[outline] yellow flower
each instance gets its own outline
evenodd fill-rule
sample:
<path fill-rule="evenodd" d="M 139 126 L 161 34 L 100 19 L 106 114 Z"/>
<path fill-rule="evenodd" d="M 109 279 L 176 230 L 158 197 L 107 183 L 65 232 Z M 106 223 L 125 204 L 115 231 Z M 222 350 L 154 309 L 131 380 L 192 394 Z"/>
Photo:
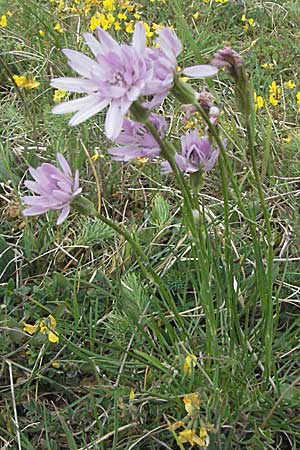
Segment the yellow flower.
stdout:
<path fill-rule="evenodd" d="M 192 368 L 195 367 L 196 367 L 197 359 L 198 358 L 194 355 L 192 354 L 186 356 L 185 361 L 183 366 L 183 370 L 186 375 L 191 375 L 192 373 Z"/>
<path fill-rule="evenodd" d="M 121 29 L 121 26 L 119 22 L 115 22 L 114 25 L 114 29 L 117 31 Z"/>
<path fill-rule="evenodd" d="M 51 363 L 52 367 L 53 367 L 57 369 L 61 366 L 60 365 L 59 362 L 55 361 L 54 361 Z"/>
<path fill-rule="evenodd" d="M 27 76 L 23 75 L 24 76 L 13 75 L 13 78 L 16 84 L 19 88 L 22 88 L 30 90 L 31 89 L 38 88 L 40 84 L 40 83 L 31 78 L 27 78 Z"/>
<path fill-rule="evenodd" d="M 125 31 L 128 33 L 133 33 L 134 29 L 133 28 L 133 23 L 131 22 L 127 22 L 126 25 Z"/>
<path fill-rule="evenodd" d="M 126 20 L 127 18 L 126 14 L 122 13 L 118 13 L 117 17 L 118 17 L 119 20 Z"/>
<path fill-rule="evenodd" d="M 137 157 L 139 158 L 135 158 L 137 159 L 135 160 L 137 164 L 138 165 L 143 167 L 149 160 L 149 158 L 145 157 Z"/>
<path fill-rule="evenodd" d="M 155 30 L 155 31 L 163 28 L 163 25 L 161 24 L 152 23 L 152 29 Z"/>
<path fill-rule="evenodd" d="M 277 95 L 281 93 L 281 90 L 277 85 L 275 81 L 273 81 L 269 86 L 269 91 L 272 95 L 273 94 Z"/>
<path fill-rule="evenodd" d="M 176 431 L 178 428 L 183 427 L 184 423 L 183 421 L 178 421 L 174 423 L 170 425 L 169 425 L 168 429 L 171 431 Z"/>
<path fill-rule="evenodd" d="M 246 22 L 247 18 L 246 20 L 246 16 L 244 13 L 241 18 L 242 23 L 243 22 Z"/>
<path fill-rule="evenodd" d="M 60 33 L 63 33 L 64 32 L 59 23 L 57 23 L 53 28 L 54 30 Z"/>
<path fill-rule="evenodd" d="M 40 29 L 39 31 L 39 35 L 42 37 L 46 36 L 45 35 L 45 32 L 44 31 Z"/>
<path fill-rule="evenodd" d="M 178 439 L 180 443 L 188 443 L 193 446 L 194 445 L 198 445 L 202 447 L 207 447 L 207 445 L 206 440 L 197 435 L 195 431 L 191 429 L 187 429 L 179 433 L 179 435 Z"/>
<path fill-rule="evenodd" d="M 129 395 L 129 400 L 132 401 L 135 399 L 135 394 L 133 389 L 131 389 Z"/>
<path fill-rule="evenodd" d="M 253 18 L 250 18 L 248 21 L 249 25 L 252 27 L 256 26 L 255 25 L 255 22 Z"/>
<path fill-rule="evenodd" d="M 146 23 L 144 23 L 144 25 L 146 36 L 147 38 L 151 38 L 154 34 L 150 29 L 150 26 Z"/>
<path fill-rule="evenodd" d="M 296 94 L 296 101 L 297 105 L 300 105 L 300 92 L 299 90 Z"/>
<path fill-rule="evenodd" d="M 99 25 L 100 27 L 100 18 L 95 16 L 95 15 L 91 17 L 90 22 L 90 28 L 92 31 L 96 29 Z"/>
<path fill-rule="evenodd" d="M 185 406 L 186 412 L 189 414 L 187 415 L 193 416 L 198 413 L 201 403 L 198 393 L 194 393 L 184 396 L 183 401 Z"/>
<path fill-rule="evenodd" d="M 24 322 L 23 323 L 23 330 L 31 335 L 38 331 L 43 334 L 47 334 L 49 342 L 54 343 L 55 343 L 59 342 L 59 338 L 57 334 L 56 334 L 51 330 L 56 328 L 56 322 L 55 318 L 51 315 L 48 316 L 48 317 L 39 321 L 38 321 L 33 325 L 28 324 Z"/>
<path fill-rule="evenodd" d="M 297 86 L 296 85 L 292 80 L 288 80 L 288 81 L 284 83 L 285 87 L 290 88 L 288 89 L 293 89 Z"/>
<path fill-rule="evenodd" d="M 288 136 L 282 138 L 282 142 L 289 143 L 292 141 L 292 137 L 290 135 L 286 135 Z"/>
<path fill-rule="evenodd" d="M 23 331 L 31 335 L 35 334 L 36 332 L 39 328 L 39 324 L 37 323 L 33 325 L 29 324 L 28 324 L 25 322 L 23 322 Z"/>
<path fill-rule="evenodd" d="M 103 8 L 107 10 L 108 11 L 113 11 L 115 10 L 114 1 L 115 0 L 104 0 L 103 3 Z"/>
<path fill-rule="evenodd" d="M 272 63 L 265 63 L 261 65 L 261 68 L 266 69 L 272 70 L 274 68 L 274 64 Z"/>
<path fill-rule="evenodd" d="M 13 14 L 9 9 L 6 13 L 7 15 L 7 16 L 11 17 Z"/>
<path fill-rule="evenodd" d="M 67 91 L 60 89 L 58 89 L 54 91 L 53 99 L 55 103 L 57 103 L 61 102 L 62 99 L 67 95 Z"/>
<path fill-rule="evenodd" d="M 139 20 L 141 17 L 139 13 L 135 12 L 134 15 L 133 15 L 136 20 Z"/>
<path fill-rule="evenodd" d="M 193 14 L 193 17 L 196 21 L 199 17 L 199 12 L 197 12 Z"/>
<path fill-rule="evenodd" d="M 254 92 L 254 102 L 255 110 L 262 108 L 264 105 L 264 101 L 262 96 L 257 96 L 256 92 Z"/>
<path fill-rule="evenodd" d="M 3 27 L 7 27 L 7 19 L 5 15 L 2 15 L 0 19 L 0 26 Z"/>
<path fill-rule="evenodd" d="M 271 94 L 269 98 L 269 101 L 271 105 L 276 106 L 278 105 L 279 101 L 275 96 L 274 94 Z"/>

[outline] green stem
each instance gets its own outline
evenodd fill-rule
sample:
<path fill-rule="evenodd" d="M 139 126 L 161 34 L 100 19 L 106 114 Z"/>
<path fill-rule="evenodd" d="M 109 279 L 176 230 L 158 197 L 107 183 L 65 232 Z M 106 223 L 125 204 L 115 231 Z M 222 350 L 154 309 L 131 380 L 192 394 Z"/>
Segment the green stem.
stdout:
<path fill-rule="evenodd" d="M 140 267 L 142 273 L 145 279 L 149 279 L 156 284 L 161 295 L 163 299 L 166 299 L 167 305 L 169 309 L 173 312 L 181 327 L 185 326 L 181 317 L 178 313 L 176 305 L 172 296 L 168 290 L 165 287 L 160 277 L 155 271 L 150 263 L 148 258 L 142 249 L 138 242 L 136 242 L 132 236 L 125 228 L 121 227 L 114 222 L 98 212 L 94 211 L 93 214 L 99 219 L 111 228 L 118 234 L 124 237 L 131 247 L 135 255 L 135 257 Z"/>
<path fill-rule="evenodd" d="M 203 230 L 203 223 L 197 228 L 193 215 L 193 209 L 199 210 L 198 198 L 196 202 L 195 202 L 182 174 L 179 170 L 173 156 L 175 152 L 170 142 L 161 139 L 157 131 L 148 118 L 142 121 L 146 126 L 162 149 L 162 155 L 169 163 L 176 179 L 180 187 L 184 199 L 185 209 L 187 213 L 187 218 L 188 226 L 195 240 L 196 246 L 199 253 L 199 259 L 201 262 L 201 273 L 202 277 L 200 289 L 201 296 L 206 319 L 206 323 L 207 345 L 208 353 L 216 357 L 218 353 L 217 331 L 216 320 L 210 282 L 208 256 Z"/>
<path fill-rule="evenodd" d="M 266 204 L 260 176 L 259 173 L 256 161 L 256 157 L 254 143 L 254 132 L 251 125 L 250 116 L 246 116 L 246 126 L 249 150 L 251 163 L 258 194 L 264 217 L 266 229 L 268 249 L 267 264 L 267 283 L 264 295 L 262 299 L 263 317 L 262 325 L 264 334 L 265 344 L 265 363 L 266 371 L 265 375 L 267 380 L 269 378 L 272 364 L 272 352 L 273 330 L 273 302 L 272 298 L 273 278 L 273 255 L 272 232 L 269 213 Z"/>

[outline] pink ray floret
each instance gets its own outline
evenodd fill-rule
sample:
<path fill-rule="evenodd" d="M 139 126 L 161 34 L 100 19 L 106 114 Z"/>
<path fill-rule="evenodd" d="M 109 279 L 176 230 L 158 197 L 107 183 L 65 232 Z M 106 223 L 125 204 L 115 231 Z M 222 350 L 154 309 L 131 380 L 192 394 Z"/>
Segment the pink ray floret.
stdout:
<path fill-rule="evenodd" d="M 161 148 L 151 133 L 147 130 L 146 126 L 141 123 L 125 118 L 122 126 L 122 130 L 116 141 L 119 147 L 112 147 L 107 150 L 114 160 L 127 162 L 140 157 L 145 157 L 151 159 L 157 157 L 161 152 Z M 154 113 L 150 113 L 149 118 L 150 121 L 158 133 L 162 140 L 165 136 L 167 128 L 167 124 L 163 117 Z"/>
<path fill-rule="evenodd" d="M 90 33 L 85 33 L 84 38 L 95 58 L 93 59 L 80 52 L 68 49 L 62 50 L 68 59 L 68 65 L 82 77 L 74 78 L 70 77 L 53 79 L 50 84 L 56 88 L 63 89 L 68 91 L 88 94 L 84 97 L 61 103 L 53 108 L 52 112 L 58 114 L 76 112 L 69 123 L 72 127 L 77 125 L 101 111 L 107 106 L 109 107 L 106 117 L 105 128 L 106 135 L 110 139 L 115 139 L 120 133 L 124 116 L 128 111 L 132 103 L 142 95 L 146 85 L 152 74 L 152 70 L 145 57 L 146 40 L 144 24 L 136 23 L 131 45 L 119 44 L 104 29 L 96 28 L 98 40 Z"/>
<path fill-rule="evenodd" d="M 30 167 L 29 171 L 35 181 L 25 181 L 24 184 L 29 190 L 38 195 L 28 196 L 22 197 L 23 204 L 30 206 L 24 210 L 23 214 L 27 216 L 32 216 L 42 214 L 52 210 L 61 210 L 57 223 L 58 226 L 66 219 L 70 211 L 70 205 L 72 200 L 81 193 L 82 189 L 79 186 L 79 173 L 77 169 L 73 178 L 70 166 L 62 154 L 57 153 L 57 159 L 62 170 L 49 163 L 44 163 L 35 169 Z"/>
<path fill-rule="evenodd" d="M 217 161 L 219 154 L 219 149 L 212 146 L 207 135 L 200 138 L 199 130 L 195 129 L 196 130 L 189 131 L 183 136 L 181 138 L 182 154 L 175 154 L 175 161 L 180 171 L 189 174 L 200 171 L 208 172 L 213 168 Z M 169 162 L 162 162 L 162 168 L 164 173 L 168 173 L 172 171 Z"/>

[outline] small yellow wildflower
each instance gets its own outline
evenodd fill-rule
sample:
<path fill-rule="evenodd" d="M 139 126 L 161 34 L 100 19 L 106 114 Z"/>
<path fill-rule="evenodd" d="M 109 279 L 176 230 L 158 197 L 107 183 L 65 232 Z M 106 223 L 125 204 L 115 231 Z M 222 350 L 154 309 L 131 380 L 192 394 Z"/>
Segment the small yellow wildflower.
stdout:
<path fill-rule="evenodd" d="M 56 89 L 54 92 L 53 99 L 55 103 L 60 103 L 63 98 L 67 95 L 67 91 L 60 89 Z"/>
<path fill-rule="evenodd" d="M 296 94 L 296 101 L 297 105 L 300 105 L 300 92 L 299 90 Z"/>
<path fill-rule="evenodd" d="M 62 11 L 64 9 L 65 5 L 64 1 L 62 0 L 60 0 L 56 6 L 56 7 L 58 11 Z"/>
<path fill-rule="evenodd" d="M 127 18 L 126 14 L 122 13 L 118 13 L 117 17 L 118 17 L 119 20 L 127 20 Z"/>
<path fill-rule="evenodd" d="M 48 316 L 48 317 L 40 321 L 38 321 L 33 325 L 23 322 L 23 330 L 28 333 L 32 335 L 36 333 L 39 329 L 39 332 L 43 334 L 47 334 L 48 338 L 48 340 L 52 343 L 58 343 L 59 339 L 58 335 L 54 333 L 51 329 L 55 329 L 56 327 L 56 322 L 55 318 L 51 315 Z"/>
<path fill-rule="evenodd" d="M 36 332 L 39 328 L 39 324 L 37 323 L 33 325 L 29 324 L 25 322 L 23 322 L 23 331 L 31 335 L 35 334 Z"/>
<path fill-rule="evenodd" d="M 54 30 L 60 33 L 63 33 L 64 32 L 62 28 L 58 22 L 53 28 Z"/>
<path fill-rule="evenodd" d="M 139 157 L 135 159 L 135 160 L 137 164 L 138 165 L 143 167 L 149 160 L 149 158 L 145 157 Z"/>
<path fill-rule="evenodd" d="M 198 19 L 200 15 L 199 12 L 197 12 L 193 14 L 193 17 L 196 21 Z"/>
<path fill-rule="evenodd" d="M 42 37 L 46 36 L 45 35 L 45 32 L 44 31 L 40 29 L 39 31 L 39 35 Z"/>
<path fill-rule="evenodd" d="M 293 89 L 297 86 L 296 85 L 292 80 L 288 80 L 288 81 L 284 83 L 285 87 L 289 89 Z"/>
<path fill-rule="evenodd" d="M 195 431 L 191 429 L 187 429 L 179 433 L 179 435 L 178 439 L 180 443 L 188 443 L 193 446 L 194 445 L 198 445 L 202 447 L 206 447 L 207 445 L 206 440 L 197 435 Z"/>
<path fill-rule="evenodd" d="M 255 25 L 255 22 L 253 18 L 249 18 L 248 21 L 249 25 L 252 27 L 256 26 Z"/>
<path fill-rule="evenodd" d="M 129 395 L 129 400 L 132 401 L 135 399 L 135 393 L 133 389 L 131 389 Z"/>
<path fill-rule="evenodd" d="M 269 100 L 270 104 L 274 106 L 277 106 L 281 97 L 281 88 L 277 86 L 276 82 L 274 80 L 269 86 L 269 91 L 270 95 Z"/>
<path fill-rule="evenodd" d="M 125 31 L 128 33 L 133 33 L 134 29 L 133 27 L 133 23 L 131 22 L 127 22 L 126 25 Z"/>
<path fill-rule="evenodd" d="M 264 101 L 262 96 L 257 96 L 256 92 L 254 92 L 254 102 L 255 110 L 262 108 L 264 105 Z"/>
<path fill-rule="evenodd" d="M 7 27 L 7 19 L 6 15 L 2 15 L 0 19 L 0 26 L 4 28 L 5 27 Z"/>
<path fill-rule="evenodd" d="M 146 23 L 144 23 L 145 33 L 147 38 L 151 38 L 154 34 L 155 33 L 151 31 L 150 26 Z"/>
<path fill-rule="evenodd" d="M 282 138 L 282 142 L 289 143 L 292 141 L 292 137 L 290 135 L 286 135 L 288 136 Z"/>
<path fill-rule="evenodd" d="M 163 25 L 161 24 L 152 23 L 152 29 L 155 31 L 163 28 Z"/>
<path fill-rule="evenodd" d="M 189 414 L 187 415 L 193 416 L 198 413 L 201 403 L 198 393 L 194 393 L 184 396 L 183 401 L 185 406 L 186 412 Z"/>
<path fill-rule="evenodd" d="M 197 361 L 197 357 L 193 354 L 186 356 L 185 361 L 183 367 L 183 372 L 187 375 L 191 375 L 192 373 L 192 368 L 195 367 L 196 367 Z"/>
<path fill-rule="evenodd" d="M 182 421 L 178 421 L 174 423 L 170 425 L 169 425 L 168 429 L 171 431 L 175 431 L 179 428 L 184 426 L 184 422 Z"/>
<path fill-rule="evenodd" d="M 119 22 L 115 22 L 114 24 L 114 28 L 117 32 L 118 31 L 121 29 L 121 26 Z"/>
<path fill-rule="evenodd" d="M 246 22 L 247 20 L 246 16 L 244 13 L 241 18 L 242 23 L 243 22 Z"/>
<path fill-rule="evenodd" d="M 139 20 L 141 17 L 139 13 L 137 12 L 136 11 L 133 15 L 136 20 Z"/>
<path fill-rule="evenodd" d="M 104 0 L 103 3 L 103 8 L 107 10 L 108 11 L 114 11 L 115 9 L 114 0 Z"/>
<path fill-rule="evenodd" d="M 24 76 L 13 75 L 13 78 L 17 86 L 20 88 L 29 89 L 27 90 L 38 88 L 40 84 L 40 83 L 31 78 L 26 77 L 28 76 L 22 75 Z"/>
<path fill-rule="evenodd" d="M 277 106 L 279 102 L 279 100 L 273 95 L 275 94 L 271 94 L 269 98 L 269 101 L 272 106 Z"/>
<path fill-rule="evenodd" d="M 263 63 L 265 64 L 261 64 L 261 68 L 266 69 L 272 70 L 274 68 L 274 64 L 272 63 Z"/>
<path fill-rule="evenodd" d="M 257 43 L 257 39 L 252 41 L 251 41 L 250 45 L 251 47 L 255 47 Z"/>
<path fill-rule="evenodd" d="M 100 18 L 94 15 L 94 16 L 91 17 L 90 22 L 90 28 L 92 31 L 96 29 L 99 25 L 100 27 Z"/>
<path fill-rule="evenodd" d="M 269 93 L 273 95 L 275 95 L 273 96 L 279 100 L 281 96 L 281 88 L 277 86 L 276 81 L 272 81 L 272 82 L 269 86 Z"/>
<path fill-rule="evenodd" d="M 11 17 L 13 14 L 9 9 L 6 13 L 7 16 Z"/>
<path fill-rule="evenodd" d="M 52 367 L 53 367 L 57 369 L 61 366 L 60 365 L 59 362 L 55 361 L 54 361 L 51 363 Z"/>

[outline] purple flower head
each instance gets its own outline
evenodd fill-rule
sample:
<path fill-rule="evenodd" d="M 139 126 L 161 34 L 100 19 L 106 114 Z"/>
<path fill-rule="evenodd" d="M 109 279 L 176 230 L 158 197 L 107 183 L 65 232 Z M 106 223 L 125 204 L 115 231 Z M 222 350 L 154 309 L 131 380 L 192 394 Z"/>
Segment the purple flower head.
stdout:
<path fill-rule="evenodd" d="M 114 160 L 127 162 L 133 159 L 140 157 L 154 158 L 160 154 L 161 150 L 155 139 L 152 135 L 142 123 L 125 118 L 123 121 L 122 130 L 115 142 L 121 146 L 108 149 L 108 152 Z M 167 128 L 167 123 L 161 116 L 151 113 L 148 117 L 156 129 L 160 137 L 164 138 Z"/>
<path fill-rule="evenodd" d="M 226 67 L 232 77 L 236 80 L 239 78 L 242 66 L 243 66 L 243 61 L 241 55 L 235 51 L 230 47 L 226 47 L 223 49 L 221 49 L 216 52 L 211 62 L 212 65 L 218 68 Z"/>
<path fill-rule="evenodd" d="M 22 212 L 25 216 L 32 216 L 42 214 L 50 210 L 61 210 L 57 223 L 59 226 L 66 218 L 70 211 L 70 204 L 73 199 L 81 193 L 82 188 L 79 188 L 79 173 L 77 169 L 73 178 L 70 167 L 68 163 L 62 154 L 57 153 L 57 159 L 62 170 L 58 169 L 53 164 L 45 163 L 35 169 L 30 167 L 29 172 L 36 181 L 24 181 L 25 186 L 37 195 L 22 197 L 23 203 L 30 206 Z"/>
<path fill-rule="evenodd" d="M 175 76 L 177 75 L 177 56 L 182 52 L 182 45 L 175 32 L 169 28 L 165 27 L 157 31 L 158 36 L 155 43 L 158 44 L 158 48 L 146 48 L 146 56 L 149 62 L 153 67 L 153 74 L 151 79 L 147 84 L 144 93 L 146 95 L 153 95 L 152 100 L 144 105 L 150 109 L 161 103 L 168 94 L 174 83 Z M 211 65 L 198 65 L 185 68 L 182 73 L 187 76 L 193 78 L 201 78 L 210 77 L 214 75 L 218 72 L 217 68 Z"/>
<path fill-rule="evenodd" d="M 84 93 L 88 95 L 81 98 L 62 103 L 54 107 L 52 112 L 56 114 L 76 112 L 68 124 L 75 126 L 99 112 L 109 105 L 109 109 L 106 116 L 105 131 L 108 138 L 115 139 L 120 133 L 124 115 L 128 112 L 131 105 L 144 92 L 146 84 L 152 77 L 152 66 L 145 57 L 146 49 L 146 40 L 144 24 L 136 23 L 131 45 L 119 45 L 104 29 L 96 28 L 98 40 L 90 33 L 85 33 L 84 37 L 86 42 L 96 59 L 94 60 L 80 52 L 68 49 L 62 50 L 68 59 L 69 66 L 79 74 L 80 78 L 65 77 L 53 79 L 50 84 L 54 87 L 72 92 Z"/>
<path fill-rule="evenodd" d="M 207 114 L 209 114 L 211 108 L 213 107 L 214 97 L 211 93 L 205 90 L 204 90 L 199 93 L 195 93 L 195 97 L 196 99 Z M 185 114 L 184 118 L 184 122 L 188 121 L 190 119 L 192 114 L 197 111 L 197 109 L 194 105 L 190 104 L 184 104 L 186 105 L 182 105 L 182 109 Z"/>
<path fill-rule="evenodd" d="M 213 168 L 219 155 L 219 149 L 213 148 L 207 136 L 201 137 L 199 135 L 199 131 L 196 129 L 186 133 L 181 139 L 182 151 L 181 155 L 177 154 L 175 156 L 175 161 L 180 171 L 189 174 L 197 172 L 200 170 L 207 172 Z M 162 165 L 163 172 L 166 173 L 171 172 L 172 170 L 168 162 L 164 162 Z"/>

